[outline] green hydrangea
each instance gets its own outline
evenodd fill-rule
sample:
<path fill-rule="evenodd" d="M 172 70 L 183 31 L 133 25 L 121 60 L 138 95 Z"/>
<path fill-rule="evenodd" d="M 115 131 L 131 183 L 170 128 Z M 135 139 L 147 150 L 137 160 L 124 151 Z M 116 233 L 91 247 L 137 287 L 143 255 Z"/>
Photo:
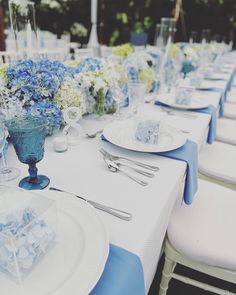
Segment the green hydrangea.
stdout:
<path fill-rule="evenodd" d="M 138 74 L 138 78 L 140 81 L 145 83 L 147 88 L 146 91 L 148 93 L 152 90 L 154 81 L 154 73 L 152 69 L 151 68 L 147 68 L 147 69 L 140 70 Z"/>
<path fill-rule="evenodd" d="M 112 53 L 113 55 L 121 57 L 125 59 L 126 58 L 133 52 L 133 48 L 132 48 L 131 44 L 127 43 L 119 46 L 115 46 L 117 47 L 113 48 Z"/>
<path fill-rule="evenodd" d="M 5 85 L 6 84 L 8 83 L 8 79 L 7 75 L 6 71 L 7 73 L 7 66 L 5 63 L 4 65 L 0 67 L 0 77 L 3 81 Z"/>

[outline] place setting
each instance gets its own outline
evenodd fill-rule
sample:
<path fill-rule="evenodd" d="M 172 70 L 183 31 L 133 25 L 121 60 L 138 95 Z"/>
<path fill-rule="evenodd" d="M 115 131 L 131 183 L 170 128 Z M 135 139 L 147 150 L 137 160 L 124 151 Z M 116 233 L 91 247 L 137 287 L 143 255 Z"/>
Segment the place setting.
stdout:
<path fill-rule="evenodd" d="M 182 131 L 170 126 L 163 119 L 163 121 L 155 119 L 145 119 L 137 115 L 130 119 L 114 122 L 108 125 L 103 129 L 102 140 L 107 141 L 112 144 L 121 148 L 137 152 L 156 154 L 162 156 L 181 160 L 186 162 L 188 167 L 188 171 L 186 179 L 186 202 L 191 202 L 191 199 L 197 187 L 197 166 L 195 161 L 197 152 L 197 145 L 186 138 Z M 105 156 L 104 160 L 110 171 L 119 169 L 118 165 L 110 162 L 110 160 L 119 159 L 118 154 L 114 157 L 107 155 L 104 150 L 100 150 L 103 156 Z M 135 181 L 144 186 L 149 185 L 141 182 Z M 142 162 L 140 166 L 150 169 L 150 167 L 145 167 Z M 158 168 L 157 171 L 157 178 L 158 176 Z"/>

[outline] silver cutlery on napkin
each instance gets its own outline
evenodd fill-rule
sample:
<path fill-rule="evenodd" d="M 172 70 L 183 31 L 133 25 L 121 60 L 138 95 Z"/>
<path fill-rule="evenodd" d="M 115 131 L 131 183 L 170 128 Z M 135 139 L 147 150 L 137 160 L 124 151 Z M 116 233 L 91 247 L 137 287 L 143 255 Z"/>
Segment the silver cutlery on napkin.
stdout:
<path fill-rule="evenodd" d="M 163 107 L 162 105 L 161 109 L 169 115 L 178 116 L 191 119 L 195 119 L 196 117 L 196 115 L 184 112 L 181 110 L 176 110 L 170 109 L 166 107 Z"/>
<path fill-rule="evenodd" d="M 125 157 L 119 156 L 114 155 L 108 152 L 102 148 L 99 150 L 103 156 L 112 161 L 117 161 L 122 160 L 138 166 L 152 171 L 159 171 L 160 169 L 159 167 L 155 166 L 140 162 Z"/>
<path fill-rule="evenodd" d="M 119 171 L 125 175 L 132 180 L 139 184 L 143 186 L 147 186 L 148 184 L 148 183 L 128 173 L 123 169 L 119 167 L 116 163 L 111 160 L 109 160 L 109 159 L 105 157 L 103 158 L 104 160 L 107 165 L 108 169 L 112 172 L 119 172 Z"/>
<path fill-rule="evenodd" d="M 49 190 L 57 191 L 59 192 L 63 192 L 74 196 L 89 203 L 90 204 L 95 208 L 105 212 L 119 218 L 123 220 L 130 221 L 132 218 L 132 214 L 128 212 L 114 208 L 98 203 L 84 198 L 74 193 L 59 189 L 54 187 L 50 187 Z"/>

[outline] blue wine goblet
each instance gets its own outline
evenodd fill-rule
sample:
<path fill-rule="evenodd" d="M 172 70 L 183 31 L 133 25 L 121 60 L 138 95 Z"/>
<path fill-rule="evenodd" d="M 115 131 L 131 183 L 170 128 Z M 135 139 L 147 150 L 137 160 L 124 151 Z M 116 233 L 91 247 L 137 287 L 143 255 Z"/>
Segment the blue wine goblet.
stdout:
<path fill-rule="evenodd" d="M 12 141 L 15 150 L 19 160 L 24 163 L 29 165 L 29 176 L 22 179 L 19 184 L 20 187 L 29 190 L 33 190 L 42 189 L 48 186 L 49 182 L 50 182 L 49 178 L 43 175 L 37 175 L 38 170 L 36 164 L 43 158 L 44 154 L 44 147 L 46 132 L 46 123 L 44 119 L 40 117 L 26 116 L 24 117 L 16 117 L 12 119 L 6 121 L 6 125 Z"/>

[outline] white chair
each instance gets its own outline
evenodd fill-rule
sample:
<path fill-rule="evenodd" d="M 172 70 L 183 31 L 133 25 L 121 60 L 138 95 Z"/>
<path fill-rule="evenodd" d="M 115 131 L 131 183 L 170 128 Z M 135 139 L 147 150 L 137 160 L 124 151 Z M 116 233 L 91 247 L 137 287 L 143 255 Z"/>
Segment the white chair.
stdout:
<path fill-rule="evenodd" d="M 103 46 L 100 46 L 100 49 L 101 57 L 105 58 L 109 57 L 112 53 L 112 51 L 114 47 L 110 47 L 105 45 L 101 45 Z"/>
<path fill-rule="evenodd" d="M 225 118 L 222 118 L 217 121 L 217 125 L 216 140 L 226 143 L 234 145 L 236 145 L 236 120 L 233 120 Z"/>
<path fill-rule="evenodd" d="M 206 145 L 200 150 L 199 155 L 199 177 L 206 180 L 217 183 L 230 188 L 236 190 L 236 147 L 232 145 L 216 141 L 210 145 Z"/>
<path fill-rule="evenodd" d="M 236 119 L 236 104 L 228 103 L 229 102 L 225 103 L 225 106 L 224 117 L 232 119 Z"/>
<path fill-rule="evenodd" d="M 92 48 L 78 48 L 80 49 L 75 49 L 75 59 L 80 59 L 82 57 L 94 57 L 95 55 L 94 49 Z"/>
<path fill-rule="evenodd" d="M 64 61 L 65 57 L 65 53 L 63 49 L 59 49 L 57 50 L 41 50 L 33 54 L 33 58 L 38 58 L 49 59 L 53 60 Z"/>
<path fill-rule="evenodd" d="M 23 54 L 21 53 L 19 53 L 15 51 L 0 51 L 0 65 L 6 64 L 10 64 L 15 61 L 23 58 Z"/>
<path fill-rule="evenodd" d="M 167 239 L 165 243 L 165 263 L 162 274 L 159 295 L 166 295 L 169 283 L 172 278 L 217 294 L 225 295 L 236 294 L 198 281 L 173 272 L 175 271 L 176 264 L 180 264 L 213 277 L 224 280 L 231 283 L 236 283 L 236 238 L 235 231 L 236 217 L 235 213 L 236 203 L 236 199 L 235 192 L 231 190 L 215 184 L 200 180 L 199 183 L 199 190 L 191 206 L 183 205 L 175 208 L 171 217 L 167 232 Z"/>

